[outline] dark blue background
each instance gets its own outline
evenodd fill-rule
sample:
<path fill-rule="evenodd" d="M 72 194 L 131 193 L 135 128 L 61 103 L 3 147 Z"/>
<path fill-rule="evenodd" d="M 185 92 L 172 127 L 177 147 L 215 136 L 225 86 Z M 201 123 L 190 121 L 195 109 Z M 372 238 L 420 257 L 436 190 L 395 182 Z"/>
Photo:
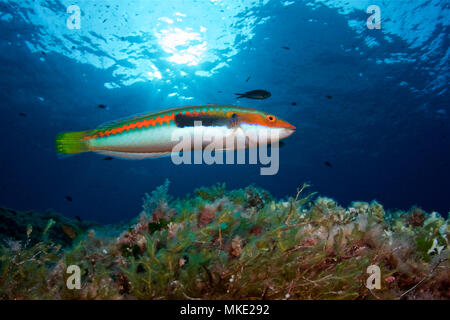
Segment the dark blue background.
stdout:
<path fill-rule="evenodd" d="M 243 50 L 224 68 L 210 78 L 191 79 L 193 104 L 220 103 L 255 107 L 279 116 L 297 126 L 297 132 L 285 141 L 285 147 L 281 149 L 279 174 L 272 176 L 259 176 L 260 166 L 236 165 L 195 165 L 174 166 L 169 158 L 140 161 L 104 161 L 102 156 L 87 154 L 59 160 L 54 151 L 54 139 L 58 132 L 91 129 L 102 123 L 137 113 L 183 105 L 166 99 L 169 88 L 149 82 L 113 90 L 106 89 L 103 84 L 114 80 L 110 70 L 100 70 L 51 52 L 45 54 L 45 64 L 40 61 L 43 53 L 32 53 L 24 44 L 27 35 L 37 31 L 33 26 L 16 20 L 12 23 L 0 22 L 0 169 L 0 205 L 20 209 L 45 210 L 51 208 L 66 215 L 107 222 L 129 219 L 140 213 L 143 194 L 152 190 L 167 178 L 171 181 L 170 193 L 180 197 L 198 187 L 225 181 L 229 188 L 241 188 L 253 183 L 265 188 L 278 197 L 295 196 L 297 186 L 309 181 L 313 186 L 310 190 L 334 198 L 344 206 L 352 201 L 376 199 L 389 209 L 407 209 L 414 205 L 446 215 L 449 210 L 450 169 L 449 126 L 447 114 L 436 113 L 440 109 L 449 110 L 449 95 L 426 90 L 433 78 L 426 70 L 436 66 L 448 50 L 448 28 L 438 26 L 437 34 L 444 34 L 444 44 L 427 60 L 414 63 L 377 64 L 375 60 L 388 58 L 391 52 L 404 52 L 413 57 L 422 48 L 410 48 L 402 39 L 393 37 L 393 43 L 386 41 L 380 30 L 365 30 L 363 34 L 375 37 L 381 46 L 366 48 L 363 55 L 347 48 L 364 47 L 364 39 L 357 36 L 337 10 L 324 7 L 313 11 L 304 5 L 298 4 L 286 8 L 270 3 L 259 13 L 273 16 L 270 22 L 257 27 L 255 36 L 250 43 L 256 50 Z M 266 101 L 236 100 L 234 93 L 253 89 L 268 89 L 273 96 Z M 328 25 L 307 23 L 310 17 L 328 21 Z M 349 14 L 359 19 L 368 16 L 363 12 Z M 98 104 L 108 105 L 108 110 L 96 108 Z M 399 86 L 400 81 L 407 81 L 410 86 Z M 333 167 L 324 166 L 325 160 L 331 162 Z M 68 202 L 65 195 L 70 195 L 74 202 Z M 16 33 L 22 33 L 22 39 L 17 39 Z M 412 92 L 409 87 L 415 87 L 418 92 Z M 26 113 L 26 117 L 19 116 L 20 112 Z"/>

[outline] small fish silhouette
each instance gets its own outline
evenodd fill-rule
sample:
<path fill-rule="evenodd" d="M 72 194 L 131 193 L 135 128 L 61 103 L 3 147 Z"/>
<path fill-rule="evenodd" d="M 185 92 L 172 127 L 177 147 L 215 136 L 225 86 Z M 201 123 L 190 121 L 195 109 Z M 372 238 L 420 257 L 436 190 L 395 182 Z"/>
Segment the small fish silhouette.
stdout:
<path fill-rule="evenodd" d="M 290 50 L 290 48 L 286 46 L 284 46 L 280 47 L 286 50 Z"/>
<path fill-rule="evenodd" d="M 19 116 L 24 117 L 28 116 L 27 115 L 26 113 L 22 112 L 21 113 L 20 111 Z"/>
<path fill-rule="evenodd" d="M 327 167 L 331 168 L 332 167 L 332 163 L 328 161 L 325 161 L 324 163 Z"/>
<path fill-rule="evenodd" d="M 242 98 L 257 99 L 261 100 L 264 99 L 271 97 L 271 93 L 265 90 L 254 90 L 244 93 L 236 93 L 237 96 L 238 94 L 238 99 Z"/>
<path fill-rule="evenodd" d="M 328 99 L 332 99 L 332 96 L 331 95 L 327 95 L 326 98 Z"/>
<path fill-rule="evenodd" d="M 107 106 L 102 104 L 100 104 L 99 103 L 98 108 L 103 109 L 107 109 Z"/>
<path fill-rule="evenodd" d="M 106 156 L 108 157 L 103 158 L 103 160 L 108 161 L 115 159 L 114 158 L 110 156 Z"/>
<path fill-rule="evenodd" d="M 81 217 L 77 216 L 75 216 L 75 219 L 79 221 L 79 222 L 83 222 L 82 221 Z"/>
<path fill-rule="evenodd" d="M 292 102 L 291 104 L 292 106 L 296 106 L 298 104 L 296 102 Z"/>
<path fill-rule="evenodd" d="M 67 201 L 72 202 L 73 200 L 71 196 L 67 196 L 65 197 Z"/>

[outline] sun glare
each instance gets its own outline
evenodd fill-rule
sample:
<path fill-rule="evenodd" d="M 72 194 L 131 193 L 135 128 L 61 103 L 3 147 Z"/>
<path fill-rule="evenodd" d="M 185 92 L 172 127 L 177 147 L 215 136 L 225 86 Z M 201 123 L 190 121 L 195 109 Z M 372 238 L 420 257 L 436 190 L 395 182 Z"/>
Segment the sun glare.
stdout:
<path fill-rule="evenodd" d="M 207 49 L 207 42 L 203 40 L 200 33 L 194 32 L 193 33 L 192 28 L 181 29 L 176 27 L 161 30 L 155 33 L 163 50 L 172 55 L 166 60 L 178 64 L 185 64 L 189 66 L 198 65 L 201 61 L 203 55 Z"/>

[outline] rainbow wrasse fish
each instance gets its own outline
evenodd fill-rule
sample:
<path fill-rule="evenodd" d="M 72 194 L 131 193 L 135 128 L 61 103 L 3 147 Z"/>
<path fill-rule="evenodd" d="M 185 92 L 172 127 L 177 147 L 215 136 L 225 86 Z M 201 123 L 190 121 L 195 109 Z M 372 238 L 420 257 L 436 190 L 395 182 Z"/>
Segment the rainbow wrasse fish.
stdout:
<path fill-rule="evenodd" d="M 234 135 L 242 135 L 247 138 L 263 131 L 276 134 L 271 136 L 278 140 L 288 137 L 295 131 L 295 127 L 287 122 L 267 113 L 254 109 L 229 105 L 204 105 L 198 106 L 179 107 L 136 116 L 106 124 L 92 130 L 64 133 L 57 136 L 56 141 L 56 148 L 59 155 L 71 155 L 86 152 L 94 152 L 108 156 L 132 159 L 138 159 L 153 158 L 170 155 L 173 148 L 180 142 L 173 139 L 174 136 L 183 137 L 189 136 L 194 137 L 194 124 L 197 128 L 200 122 L 203 129 L 208 130 L 211 136 L 225 139 Z M 275 141 L 267 141 L 272 144 Z M 202 148 L 209 144 L 205 143 Z"/>

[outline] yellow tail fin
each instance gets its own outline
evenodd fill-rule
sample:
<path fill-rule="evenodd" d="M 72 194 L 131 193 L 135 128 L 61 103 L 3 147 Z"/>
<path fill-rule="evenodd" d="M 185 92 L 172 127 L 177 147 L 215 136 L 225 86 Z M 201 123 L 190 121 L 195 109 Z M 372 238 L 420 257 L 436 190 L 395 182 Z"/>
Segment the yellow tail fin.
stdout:
<path fill-rule="evenodd" d="M 56 138 L 56 150 L 58 154 L 63 156 L 68 155 L 76 154 L 90 151 L 87 141 L 82 138 L 88 136 L 90 131 L 82 131 L 80 132 L 71 132 L 59 134 Z"/>

